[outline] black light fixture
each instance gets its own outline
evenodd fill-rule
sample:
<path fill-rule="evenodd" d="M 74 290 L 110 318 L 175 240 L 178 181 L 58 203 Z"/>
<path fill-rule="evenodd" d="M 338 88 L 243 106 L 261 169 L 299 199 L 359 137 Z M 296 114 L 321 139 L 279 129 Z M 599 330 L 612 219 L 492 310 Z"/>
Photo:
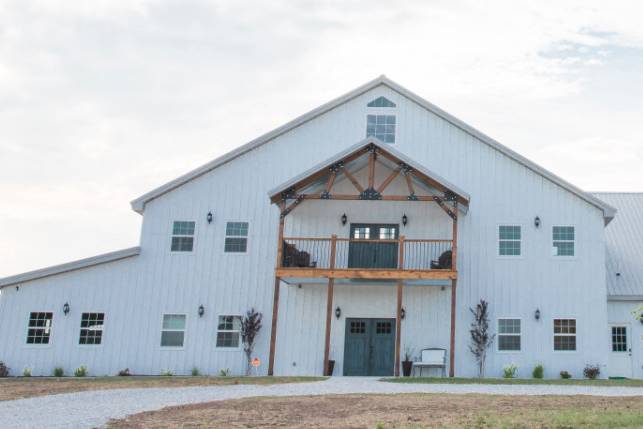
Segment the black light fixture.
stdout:
<path fill-rule="evenodd" d="M 408 218 L 406 214 L 405 213 L 402 217 L 402 222 L 404 226 L 406 226 L 408 222 Z"/>
<path fill-rule="evenodd" d="M 198 308 L 198 313 L 199 317 L 202 317 L 204 315 L 205 309 L 203 305 L 200 305 Z"/>
<path fill-rule="evenodd" d="M 341 217 L 341 221 L 342 225 L 346 225 L 347 221 L 347 215 L 344 213 Z"/>
<path fill-rule="evenodd" d="M 213 219 L 213 215 L 211 211 L 210 210 L 207 214 L 207 220 L 208 224 L 211 224 Z"/>
<path fill-rule="evenodd" d="M 536 216 L 534 220 L 534 224 L 536 228 L 539 228 L 541 224 L 541 220 L 539 216 Z"/>
<path fill-rule="evenodd" d="M 540 319 L 541 313 L 539 309 L 536 309 L 535 313 L 534 314 L 535 319 L 538 321 Z"/>
<path fill-rule="evenodd" d="M 400 313 L 400 318 L 403 319 L 405 318 L 406 313 L 405 308 L 402 307 Z"/>
<path fill-rule="evenodd" d="M 336 307 L 335 311 L 335 315 L 338 320 L 341 316 L 341 309 L 338 305 L 338 307 Z"/>
<path fill-rule="evenodd" d="M 66 302 L 63 306 L 63 312 L 66 316 L 70 311 L 70 306 L 68 302 Z"/>

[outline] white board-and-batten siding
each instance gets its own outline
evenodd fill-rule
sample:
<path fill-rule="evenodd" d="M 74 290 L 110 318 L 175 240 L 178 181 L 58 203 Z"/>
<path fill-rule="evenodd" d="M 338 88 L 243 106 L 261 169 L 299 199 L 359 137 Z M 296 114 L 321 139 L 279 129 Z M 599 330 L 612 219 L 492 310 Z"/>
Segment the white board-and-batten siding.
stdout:
<path fill-rule="evenodd" d="M 560 370 L 568 370 L 578 377 L 586 363 L 607 364 L 605 268 L 602 211 L 384 85 L 379 86 L 239 157 L 145 204 L 140 257 L 29 282 L 16 289 L 6 288 L 0 299 L 0 344 L 12 344 L 0 352 L 0 357 L 15 367 L 32 365 L 35 373 L 49 374 L 55 364 L 70 370 L 85 363 L 92 374 L 112 374 L 126 366 L 136 373 L 159 373 L 163 368 L 186 374 L 195 366 L 211 374 L 228 367 L 234 374 L 243 371 L 243 352 L 215 349 L 217 315 L 241 315 L 253 306 L 264 314 L 264 327 L 255 353 L 263 359 L 261 374 L 267 371 L 279 210 L 268 201 L 268 191 L 365 137 L 367 103 L 382 94 L 396 103 L 397 124 L 395 148 L 466 191 L 471 197 L 469 212 L 459 218 L 456 375 L 475 375 L 475 364 L 468 348 L 469 308 L 482 299 L 489 301 L 494 332 L 497 317 L 521 317 L 523 328 L 521 353 L 488 353 L 488 375 L 500 375 L 502 366 L 512 361 L 519 366 L 518 375 L 528 377 L 534 364 L 543 362 L 547 376 L 555 377 Z M 321 285 L 283 286 L 280 303 L 275 374 L 322 374 L 326 288 Z M 286 220 L 286 235 L 311 236 L 334 233 L 346 237 L 348 226 L 342 227 L 338 218 L 346 211 L 350 222 L 397 219 L 405 212 L 409 217 L 408 237 L 416 227 L 417 238 L 438 238 L 449 229 L 448 219 L 439 209 L 426 203 L 334 202 L 328 204 L 305 202 Z M 448 347 L 449 291 L 434 287 L 405 287 L 406 318 L 402 323 L 402 348 Z M 336 286 L 336 303 L 345 309 L 339 322 L 333 315 L 331 358 L 337 360 L 336 374 L 342 374 L 344 317 L 395 317 L 394 289 L 386 286 Z M 105 344 L 92 350 L 77 346 L 79 313 L 103 307 L 106 313 Z M 55 311 L 52 345 L 38 348 L 24 345 L 28 311 Z M 162 313 L 187 313 L 186 345 L 180 350 L 164 350 L 159 347 Z M 578 351 L 569 353 L 553 352 L 553 317 L 576 318 L 578 325 Z M 501 223 L 522 225 L 522 257 L 498 258 L 498 227 Z M 194 252 L 182 254 L 169 252 L 173 220 L 196 221 Z M 556 258 L 551 255 L 553 225 L 574 225 L 576 234 L 575 258 Z M 227 221 L 249 221 L 248 252 L 244 254 L 223 253 Z M 73 308 L 69 316 L 62 315 L 61 306 L 68 300 Z M 198 318 L 197 306 L 205 305 L 205 316 Z M 205 219 L 209 210 L 215 216 L 211 225 Z M 533 226 L 536 215 L 543 221 L 539 229 Z M 538 307 L 542 318 L 535 322 L 533 314 Z M 438 234 L 426 236 L 434 227 Z"/>

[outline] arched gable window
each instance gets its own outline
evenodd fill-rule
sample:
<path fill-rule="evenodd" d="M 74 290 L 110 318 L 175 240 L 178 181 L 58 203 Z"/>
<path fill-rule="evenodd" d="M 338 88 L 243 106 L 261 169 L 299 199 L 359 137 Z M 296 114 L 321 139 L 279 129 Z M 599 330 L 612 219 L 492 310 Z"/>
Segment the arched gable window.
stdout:
<path fill-rule="evenodd" d="M 390 100 L 385 97 L 381 96 L 380 96 L 367 104 L 367 107 L 396 107 L 396 104 L 394 103 Z"/>

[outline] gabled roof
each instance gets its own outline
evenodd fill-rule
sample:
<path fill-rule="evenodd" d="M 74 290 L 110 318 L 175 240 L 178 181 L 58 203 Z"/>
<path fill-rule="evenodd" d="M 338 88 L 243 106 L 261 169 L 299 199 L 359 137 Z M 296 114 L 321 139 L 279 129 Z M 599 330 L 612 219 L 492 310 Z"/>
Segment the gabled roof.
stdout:
<path fill-rule="evenodd" d="M 280 195 L 285 191 L 302 186 L 310 187 L 319 184 L 325 184 L 330 173 L 330 167 L 347 159 L 353 160 L 348 164 L 356 164 L 353 166 L 344 164 L 343 168 L 356 171 L 364 167 L 364 163 L 359 163 L 359 156 L 363 159 L 369 148 L 375 148 L 382 162 L 388 164 L 391 169 L 399 168 L 399 163 L 403 163 L 414 171 L 412 175 L 415 181 L 431 191 L 441 193 L 449 191 L 456 195 L 462 211 L 466 212 L 470 199 L 469 195 L 463 190 L 404 154 L 389 144 L 384 143 L 374 137 L 369 137 L 338 153 L 332 157 L 297 175 L 268 192 L 270 199 L 274 202 L 281 200 Z M 318 180 L 312 183 L 307 179 L 318 176 Z"/>
<path fill-rule="evenodd" d="M 116 261 L 135 256 L 140 255 L 140 247 L 133 247 L 124 249 L 67 263 L 61 264 L 4 278 L 0 278 L 0 289 L 5 287 L 19 284 L 25 282 L 54 275 L 64 273 L 102 264 Z"/>
<path fill-rule="evenodd" d="M 238 157 L 311 120 L 381 85 L 385 86 L 413 101 L 422 107 L 483 142 L 524 166 L 570 192 L 603 211 L 606 224 L 614 217 L 615 209 L 594 196 L 585 192 L 568 182 L 531 161 L 488 136 L 453 116 L 431 103 L 382 75 L 375 79 L 273 130 L 206 164 L 179 177 L 139 197 L 131 202 L 132 209 L 142 214 L 146 203 Z"/>
<path fill-rule="evenodd" d="M 643 193 L 594 193 L 597 197 L 615 206 L 618 211 L 618 215 L 605 229 L 607 290 L 609 299 L 634 299 L 643 300 Z"/>

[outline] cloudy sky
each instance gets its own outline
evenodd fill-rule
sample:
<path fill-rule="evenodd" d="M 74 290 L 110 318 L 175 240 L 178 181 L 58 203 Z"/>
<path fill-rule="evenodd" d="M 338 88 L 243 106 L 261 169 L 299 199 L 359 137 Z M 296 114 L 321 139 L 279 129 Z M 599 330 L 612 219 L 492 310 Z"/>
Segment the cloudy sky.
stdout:
<path fill-rule="evenodd" d="M 0 1 L 0 277 L 138 244 L 141 217 L 130 209 L 129 200 L 377 76 L 384 74 L 585 190 L 643 191 L 643 32 L 641 4 L 615 1 L 378 1 L 245 1 L 43 0 Z"/>

